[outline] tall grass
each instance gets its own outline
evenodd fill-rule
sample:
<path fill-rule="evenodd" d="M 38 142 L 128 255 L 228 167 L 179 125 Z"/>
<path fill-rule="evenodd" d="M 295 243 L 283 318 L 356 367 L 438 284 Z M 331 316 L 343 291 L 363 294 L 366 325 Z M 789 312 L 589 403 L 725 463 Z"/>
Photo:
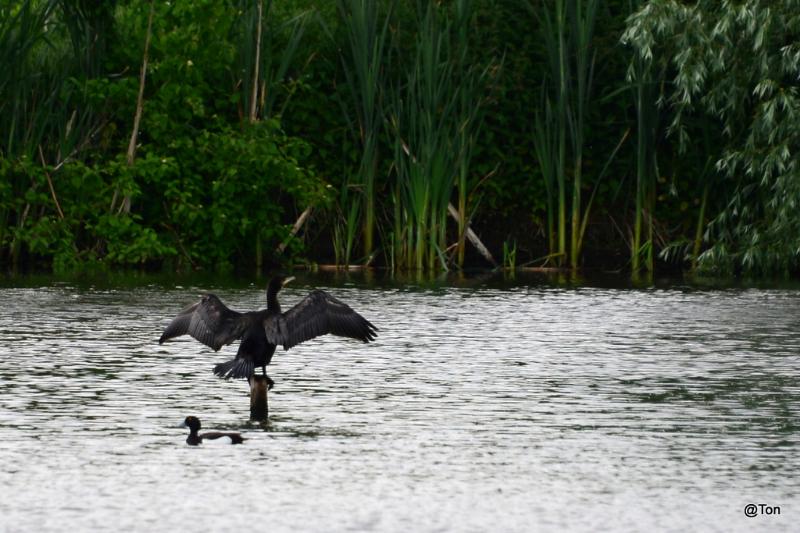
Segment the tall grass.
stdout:
<path fill-rule="evenodd" d="M 471 179 L 471 162 L 477 139 L 483 124 L 484 103 L 493 72 L 501 68 L 502 60 L 491 59 L 485 66 L 473 63 L 471 55 L 469 31 L 474 25 L 474 3 L 470 0 L 456 0 L 453 6 L 453 15 L 455 27 L 454 50 L 455 74 L 458 86 L 457 114 L 459 118 L 456 134 L 457 174 L 457 207 L 459 215 L 457 222 L 458 226 L 457 255 L 456 263 L 459 269 L 463 269 L 466 247 L 466 233 L 471 216 L 468 212 L 468 203 L 471 190 L 474 186 Z"/>
<path fill-rule="evenodd" d="M 702 168 L 697 167 L 691 170 L 696 175 L 697 183 L 702 189 L 699 201 L 699 208 L 695 222 L 694 238 L 682 238 L 674 240 L 663 247 L 659 253 L 659 258 L 666 261 L 685 262 L 689 263 L 692 272 L 696 272 L 700 265 L 699 263 L 703 244 L 707 237 L 706 232 L 708 222 L 707 215 L 711 190 L 716 185 L 714 173 L 714 150 L 710 136 L 708 121 L 704 121 L 702 125 L 703 137 L 703 143 L 697 143 L 695 147 L 697 154 L 693 159 L 699 162 L 703 156 L 706 160 Z"/>
<path fill-rule="evenodd" d="M 281 20 L 274 14 L 274 4 L 272 0 L 240 0 L 241 25 L 238 31 L 239 67 L 241 75 L 241 92 L 244 112 L 249 122 L 264 119 L 278 118 L 293 92 L 294 84 L 289 78 L 290 70 L 296 59 L 297 52 L 305 33 L 309 19 L 310 11 L 302 12 L 286 20 Z"/>
<path fill-rule="evenodd" d="M 407 68 L 404 83 L 393 86 L 390 118 L 394 149 L 394 206 L 393 257 L 397 267 L 418 270 L 449 269 L 447 237 L 448 208 L 457 187 L 460 219 L 458 231 L 459 261 L 463 261 L 463 238 L 466 231 L 468 182 L 472 152 L 477 138 L 489 67 L 477 68 L 468 65 L 465 26 L 470 17 L 471 4 L 464 0 L 455 3 L 455 14 L 432 3 L 419 3 L 417 10 L 418 23 L 413 54 Z"/>
<path fill-rule="evenodd" d="M 543 35 L 549 72 L 549 78 L 546 82 L 547 91 L 542 91 L 542 105 L 545 115 L 537 114 L 537 134 L 549 136 L 538 141 L 537 152 L 550 159 L 543 162 L 540 158 L 540 167 L 545 178 L 546 188 L 549 194 L 547 205 L 556 212 L 548 213 L 548 220 L 555 220 L 557 248 L 548 250 L 551 257 L 555 257 L 557 265 L 561 265 L 567 260 L 566 241 L 566 189 L 567 185 L 566 164 L 568 84 L 566 25 L 566 0 L 555 0 L 552 4 L 552 14 L 549 4 L 536 5 L 528 1 L 528 8 L 536 15 L 543 27 Z"/>
<path fill-rule="evenodd" d="M 627 71 L 627 81 L 631 84 L 636 113 L 637 142 L 636 147 L 636 184 L 633 227 L 631 239 L 631 268 L 633 275 L 637 276 L 642 269 L 652 273 L 654 269 L 653 217 L 655 206 L 657 172 L 655 146 L 658 117 L 658 91 L 653 72 L 652 59 L 636 51 Z M 633 1 L 629 3 L 629 11 L 633 14 L 641 2 Z"/>
<path fill-rule="evenodd" d="M 0 67 L 4 75 L 0 77 L 0 132 L 4 141 L 0 148 L 6 158 L 24 155 L 32 156 L 54 126 L 55 118 L 50 114 L 54 110 L 56 97 L 68 74 L 62 69 L 55 69 L 58 65 L 51 55 L 48 45 L 46 23 L 54 14 L 58 1 L 40 2 L 27 1 L 22 3 L 16 11 L 10 6 L 0 7 Z"/>
<path fill-rule="evenodd" d="M 535 111 L 534 124 L 534 146 L 541 174 L 545 185 L 547 228 L 547 241 L 549 254 L 553 254 L 559 263 L 563 258 L 563 250 L 559 251 L 557 245 L 559 233 L 563 231 L 563 224 L 556 225 L 556 206 L 557 190 L 564 190 L 558 187 L 563 179 L 563 174 L 559 174 L 559 134 L 554 131 L 556 127 L 551 102 L 547 95 L 543 84 L 541 100 L 544 109 Z"/>
<path fill-rule="evenodd" d="M 598 0 L 589 0 L 585 1 L 577 0 L 574 4 L 570 19 L 571 27 L 572 46 L 574 55 L 574 69 L 575 85 L 572 90 L 569 120 L 574 162 L 573 183 L 571 241 L 570 257 L 572 269 L 576 269 L 579 265 L 582 245 L 582 234 L 583 218 L 581 198 L 583 167 L 583 156 L 585 140 L 587 108 L 590 102 L 594 71 L 595 53 L 592 44 L 598 4 Z"/>
<path fill-rule="evenodd" d="M 97 123 L 96 110 L 86 104 L 86 83 L 99 73 L 104 56 L 105 33 L 111 30 L 110 14 L 105 7 L 75 6 L 67 2 L 25 0 L 14 6 L 0 6 L 0 68 L 4 74 L 0 78 L 0 155 L 9 158 L 24 156 L 34 159 L 41 146 L 47 159 L 57 165 L 74 153 L 75 149 L 82 145 Z"/>
<path fill-rule="evenodd" d="M 110 25 L 109 6 L 77 6 L 65 2 L 24 0 L 0 5 L 0 90 L 0 160 L 4 159 L 15 169 L 5 174 L 11 178 L 0 191 L 6 191 L 0 199 L 0 247 L 8 244 L 12 265 L 17 265 L 25 229 L 30 216 L 42 217 L 49 211 L 63 220 L 63 212 L 56 193 L 56 173 L 66 160 L 76 155 L 87 143 L 98 122 L 96 110 L 86 102 L 87 83 L 100 71 L 106 27 L 101 21 Z M 39 203 L 50 197 L 53 204 L 44 205 L 33 214 L 33 202 Z M 51 194 L 42 195 L 45 185 Z"/>
<path fill-rule="evenodd" d="M 706 162 L 699 176 L 700 180 L 703 185 L 703 191 L 701 197 L 699 210 L 696 222 L 694 240 L 690 256 L 691 270 L 697 271 L 703 242 L 705 229 L 707 224 L 707 214 L 709 195 L 713 184 L 714 186 L 714 174 L 713 169 L 714 165 L 713 152 L 711 145 L 710 135 L 708 122 L 703 122 L 703 142 L 701 146 L 706 158 Z"/>
<path fill-rule="evenodd" d="M 351 128 L 360 145 L 361 151 L 357 179 L 363 195 L 363 249 L 365 258 L 369 261 L 374 252 L 376 223 L 376 184 L 379 156 L 379 138 L 384 126 L 385 111 L 383 102 L 387 79 L 387 54 L 390 40 L 389 25 L 394 2 L 388 2 L 385 14 L 380 12 L 378 3 L 371 0 L 338 0 L 338 8 L 346 31 L 348 47 L 342 57 L 347 87 L 355 117 L 351 124 Z M 350 187 L 352 183 L 346 183 L 344 187 Z M 353 208 L 347 207 L 348 214 Z"/>
<path fill-rule="evenodd" d="M 643 266 L 649 273 L 654 270 L 653 238 L 653 214 L 655 206 L 656 169 L 655 148 L 655 130 L 657 119 L 656 93 L 649 67 L 642 58 L 637 58 L 633 63 L 633 71 L 632 80 L 634 84 L 637 119 L 636 186 L 633 236 L 631 250 L 631 269 L 636 274 Z"/>
<path fill-rule="evenodd" d="M 333 245 L 336 265 L 350 266 L 352 259 L 352 255 L 355 247 L 360 217 L 360 211 L 361 203 L 352 199 L 353 193 L 347 185 L 343 185 L 340 191 L 340 197 L 338 203 L 338 219 L 334 224 Z"/>
<path fill-rule="evenodd" d="M 558 235 L 548 239 L 550 246 L 549 257 L 556 257 L 558 265 L 568 262 L 573 269 L 579 267 L 585 218 L 589 216 L 589 210 L 583 208 L 582 201 L 584 155 L 587 114 L 593 82 L 595 55 L 592 42 L 598 5 L 598 0 L 555 0 L 551 2 L 527 2 L 528 7 L 541 24 L 548 69 L 541 101 L 541 108 L 535 116 L 534 131 L 536 137 L 534 144 L 546 187 L 549 225 L 549 235 Z M 569 184 L 567 155 L 571 156 L 571 202 L 567 203 L 567 191 Z M 567 253 L 567 214 L 570 210 L 570 247 Z M 571 150 L 567 151 L 568 139 Z"/>

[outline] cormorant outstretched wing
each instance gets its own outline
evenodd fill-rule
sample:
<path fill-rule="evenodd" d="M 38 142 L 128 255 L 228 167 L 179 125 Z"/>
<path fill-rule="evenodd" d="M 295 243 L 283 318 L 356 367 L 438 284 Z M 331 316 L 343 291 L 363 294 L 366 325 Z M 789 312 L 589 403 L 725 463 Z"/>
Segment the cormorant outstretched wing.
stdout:
<path fill-rule="evenodd" d="M 264 318 L 264 326 L 268 341 L 273 344 L 282 345 L 287 349 L 318 336 L 330 333 L 336 335 L 360 340 L 366 343 L 374 339 L 378 333 L 376 327 L 346 304 L 321 290 L 315 290 L 293 307 L 281 315 L 273 314 Z"/>
<path fill-rule="evenodd" d="M 242 336 L 247 326 L 247 322 L 243 315 L 226 307 L 219 298 L 212 294 L 207 294 L 202 296 L 200 301 L 186 308 L 167 326 L 159 340 L 159 345 L 167 340 L 187 333 L 197 340 L 217 351 L 224 345 L 229 344 Z"/>

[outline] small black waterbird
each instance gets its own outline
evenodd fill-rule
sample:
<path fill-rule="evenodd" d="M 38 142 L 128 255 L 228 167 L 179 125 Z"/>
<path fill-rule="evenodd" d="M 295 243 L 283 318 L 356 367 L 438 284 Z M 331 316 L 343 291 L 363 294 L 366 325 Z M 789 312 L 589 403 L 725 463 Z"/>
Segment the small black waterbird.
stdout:
<path fill-rule="evenodd" d="M 187 416 L 180 427 L 187 427 L 191 430 L 186 440 L 187 444 L 192 445 L 199 445 L 205 440 L 213 440 L 219 442 L 224 442 L 232 444 L 241 444 L 245 439 L 241 434 L 234 432 L 206 432 L 202 434 L 198 434 L 201 427 L 201 422 L 196 416 Z"/>
<path fill-rule="evenodd" d="M 227 308 L 219 298 L 212 294 L 203 295 L 200 301 L 186 308 L 167 326 L 159 340 L 159 345 L 167 340 L 187 333 L 197 340 L 217 351 L 223 346 L 241 338 L 236 358 L 214 366 L 214 374 L 224 378 L 250 378 L 257 366 L 261 367 L 271 389 L 275 383 L 266 373 L 266 366 L 270 364 L 277 345 L 282 345 L 285 350 L 310 339 L 329 333 L 368 342 L 375 340 L 377 328 L 346 304 L 321 290 L 315 290 L 283 314 L 276 295 L 283 286 L 294 278 L 290 277 L 276 276 L 269 282 L 267 290 L 267 308 L 259 311 L 240 313 Z"/>

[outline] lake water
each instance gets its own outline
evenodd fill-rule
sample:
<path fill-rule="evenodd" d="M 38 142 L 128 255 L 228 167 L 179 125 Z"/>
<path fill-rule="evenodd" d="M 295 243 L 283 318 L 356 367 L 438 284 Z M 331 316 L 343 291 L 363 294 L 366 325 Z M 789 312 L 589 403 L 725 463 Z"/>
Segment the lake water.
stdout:
<path fill-rule="evenodd" d="M 0 287 L 0 526 L 1 531 L 243 531 L 711 531 L 794 530 L 800 517 L 800 417 L 800 291 L 787 289 L 618 288 L 561 286 L 534 279 L 516 283 L 476 279 L 453 284 L 367 283 L 306 276 L 280 293 L 285 310 L 314 287 L 324 288 L 346 302 L 381 329 L 376 343 L 368 345 L 329 336 L 277 353 L 269 370 L 277 386 L 270 393 L 270 421 L 264 425 L 249 422 L 248 384 L 222 380 L 211 374 L 212 365 L 235 355 L 236 344 L 215 353 L 187 336 L 159 346 L 156 341 L 166 323 L 201 292 L 212 291 L 240 312 L 264 306 L 263 282 L 248 284 L 138 282 L 133 284 L 5 280 Z M 186 430 L 175 427 L 190 413 L 202 419 L 204 429 L 239 430 L 249 439 L 241 446 L 185 445 Z M 766 505 L 751 519 L 743 511 L 749 503 Z"/>

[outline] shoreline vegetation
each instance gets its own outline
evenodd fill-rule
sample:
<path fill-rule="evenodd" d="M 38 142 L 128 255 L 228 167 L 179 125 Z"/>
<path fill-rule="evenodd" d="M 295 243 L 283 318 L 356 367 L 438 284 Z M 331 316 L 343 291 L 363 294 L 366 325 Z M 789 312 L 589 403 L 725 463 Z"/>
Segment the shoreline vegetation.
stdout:
<path fill-rule="evenodd" d="M 796 0 L 682 3 L 675 0 L 335 0 L 199 0 L 195 2 L 14 0 L 0 4 L 0 266 L 5 271 L 49 270 L 58 273 L 136 268 L 169 272 L 270 270 L 293 267 L 437 274 L 477 268 L 545 272 L 620 271 L 642 280 L 664 272 L 753 277 L 797 277 L 800 252 L 800 77 L 800 11 Z"/>

